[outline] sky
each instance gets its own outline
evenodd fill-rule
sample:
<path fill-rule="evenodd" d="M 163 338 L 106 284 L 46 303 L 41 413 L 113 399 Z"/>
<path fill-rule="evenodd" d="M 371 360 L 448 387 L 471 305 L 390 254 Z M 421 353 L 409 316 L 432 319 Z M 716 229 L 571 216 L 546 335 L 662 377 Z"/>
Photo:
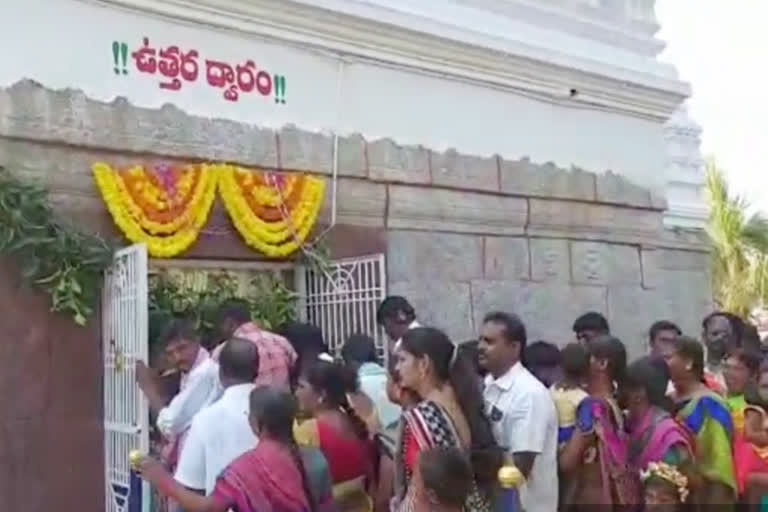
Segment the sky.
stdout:
<path fill-rule="evenodd" d="M 668 43 L 660 59 L 675 64 L 682 79 L 690 83 L 694 92 L 689 103 L 689 111 L 694 120 L 702 126 L 702 149 L 705 155 L 712 155 L 726 172 L 732 190 L 747 197 L 754 208 L 768 214 L 768 129 L 764 123 L 768 115 L 768 0 L 656 0 L 657 17 L 662 27 L 658 37 Z"/>

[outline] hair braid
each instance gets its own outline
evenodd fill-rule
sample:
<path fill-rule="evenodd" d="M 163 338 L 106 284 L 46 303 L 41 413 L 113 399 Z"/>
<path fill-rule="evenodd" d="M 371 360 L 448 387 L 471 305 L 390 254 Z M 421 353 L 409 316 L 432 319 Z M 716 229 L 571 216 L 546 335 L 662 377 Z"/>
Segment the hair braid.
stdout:
<path fill-rule="evenodd" d="M 307 475 L 306 470 L 299 448 L 294 439 L 291 439 L 287 444 L 296 465 L 301 475 L 302 485 L 310 507 L 310 512 L 316 512 L 317 508 L 317 497 L 314 496 L 309 479 Z"/>

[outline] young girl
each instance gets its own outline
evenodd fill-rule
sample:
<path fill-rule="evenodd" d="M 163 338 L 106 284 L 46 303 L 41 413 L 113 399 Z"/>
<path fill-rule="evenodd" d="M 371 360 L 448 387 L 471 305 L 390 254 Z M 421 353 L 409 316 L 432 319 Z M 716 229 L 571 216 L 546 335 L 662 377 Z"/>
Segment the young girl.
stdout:
<path fill-rule="evenodd" d="M 738 436 L 743 434 L 746 403 L 745 398 L 745 391 L 754 385 L 759 370 L 760 360 L 758 355 L 741 349 L 731 352 L 725 363 L 724 378 L 727 386 L 726 403 L 731 414 L 735 435 Z"/>
<path fill-rule="evenodd" d="M 673 512 L 681 510 L 686 503 L 689 494 L 688 479 L 674 466 L 659 461 L 648 465 L 647 469 L 641 472 L 644 488 L 645 507 L 648 512 L 655 512 L 668 511 Z"/>
<path fill-rule="evenodd" d="M 738 437 L 734 446 L 734 463 L 739 491 L 746 499 L 748 503 L 761 503 L 761 510 L 768 510 L 768 501 L 765 497 L 768 493 L 768 367 L 764 363 L 760 370 L 757 382 L 757 389 L 749 389 L 746 394 L 746 406 L 744 410 L 744 429 L 743 436 Z"/>

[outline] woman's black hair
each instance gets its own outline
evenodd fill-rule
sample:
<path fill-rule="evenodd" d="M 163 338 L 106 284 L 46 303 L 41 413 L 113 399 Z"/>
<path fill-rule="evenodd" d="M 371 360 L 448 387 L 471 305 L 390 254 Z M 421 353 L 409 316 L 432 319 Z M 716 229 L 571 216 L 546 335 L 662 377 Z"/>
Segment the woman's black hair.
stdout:
<path fill-rule="evenodd" d="M 356 434 L 362 440 L 368 439 L 369 434 L 366 424 L 357 414 L 348 401 L 347 393 L 356 393 L 359 389 L 359 382 L 355 373 L 342 365 L 318 359 L 304 372 L 303 376 L 315 392 L 323 395 L 326 406 L 339 409 L 349 417 Z"/>
<path fill-rule="evenodd" d="M 591 341 L 588 347 L 589 355 L 596 359 L 608 361 L 607 367 L 614 382 L 621 384 L 625 376 L 627 363 L 627 359 L 626 350 L 623 343 L 619 339 L 609 335 L 601 335 Z"/>
<path fill-rule="evenodd" d="M 301 475 L 303 487 L 311 512 L 315 512 L 317 508 L 317 501 L 312 492 L 310 482 L 300 452 L 293 435 L 293 427 L 297 412 L 297 405 L 293 395 L 287 392 L 266 386 L 262 386 L 253 390 L 250 395 L 250 415 L 257 425 L 267 433 L 271 439 L 283 443 L 290 449 L 291 455 Z"/>
<path fill-rule="evenodd" d="M 667 369 L 663 361 L 649 356 L 645 356 L 635 361 L 628 366 L 623 382 L 623 386 L 628 390 L 634 390 L 643 389 L 650 404 L 671 412 L 673 405 L 666 394 L 669 381 Z"/>
<path fill-rule="evenodd" d="M 495 485 L 498 471 L 502 463 L 502 453 L 494 438 L 490 422 L 485 414 L 484 401 L 478 380 L 466 353 L 461 353 L 443 332 L 434 328 L 420 327 L 409 330 L 403 337 L 401 349 L 418 358 L 426 357 L 431 361 L 436 378 L 442 383 L 449 383 L 452 387 L 460 407 L 469 425 L 471 438 L 471 460 L 474 473 L 478 484 L 488 489 Z"/>
<path fill-rule="evenodd" d="M 458 345 L 459 355 L 465 355 L 470 361 L 474 370 L 478 376 L 483 377 L 487 374 L 487 370 L 482 367 L 479 362 L 479 340 L 470 340 Z"/>
<path fill-rule="evenodd" d="M 704 352 L 702 344 L 697 340 L 693 338 L 685 336 L 677 336 L 673 344 L 674 349 L 678 356 L 691 362 L 691 371 L 697 380 L 703 381 L 704 375 Z"/>

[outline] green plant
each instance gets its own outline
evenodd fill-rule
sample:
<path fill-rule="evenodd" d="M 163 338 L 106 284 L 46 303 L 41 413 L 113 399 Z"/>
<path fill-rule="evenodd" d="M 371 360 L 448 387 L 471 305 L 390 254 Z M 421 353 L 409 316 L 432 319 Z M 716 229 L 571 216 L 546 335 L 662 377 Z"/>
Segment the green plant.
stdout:
<path fill-rule="evenodd" d="M 763 305 L 768 298 L 768 220 L 758 213 L 748 215 L 749 204 L 743 198 L 730 193 L 725 177 L 714 161 L 710 160 L 707 165 L 707 189 L 710 205 L 710 215 L 707 230 L 713 244 L 713 291 L 720 308 L 747 318 L 755 307 Z"/>
<path fill-rule="evenodd" d="M 149 288 L 150 341 L 154 344 L 166 323 L 173 317 L 185 317 L 192 321 L 204 341 L 210 344 L 216 342 L 216 316 L 221 303 L 234 298 L 244 299 L 249 305 L 252 319 L 265 329 L 273 329 L 295 319 L 297 295 L 285 286 L 284 282 L 270 274 L 257 274 L 250 280 L 249 285 L 243 293 L 239 292 L 237 279 L 232 273 L 225 271 L 199 271 L 185 271 L 173 276 L 169 271 L 161 272 L 150 277 Z M 195 285 L 202 279 L 205 284 L 202 288 Z"/>
<path fill-rule="evenodd" d="M 20 267 L 22 277 L 25 282 L 43 290 L 51 296 L 51 311 L 70 314 L 78 325 L 85 325 L 99 299 L 104 270 L 112 263 L 114 248 L 100 237 L 83 233 L 58 219 L 50 206 L 46 189 L 36 184 L 24 184 L 4 168 L 0 166 L 0 254 L 11 257 Z"/>

